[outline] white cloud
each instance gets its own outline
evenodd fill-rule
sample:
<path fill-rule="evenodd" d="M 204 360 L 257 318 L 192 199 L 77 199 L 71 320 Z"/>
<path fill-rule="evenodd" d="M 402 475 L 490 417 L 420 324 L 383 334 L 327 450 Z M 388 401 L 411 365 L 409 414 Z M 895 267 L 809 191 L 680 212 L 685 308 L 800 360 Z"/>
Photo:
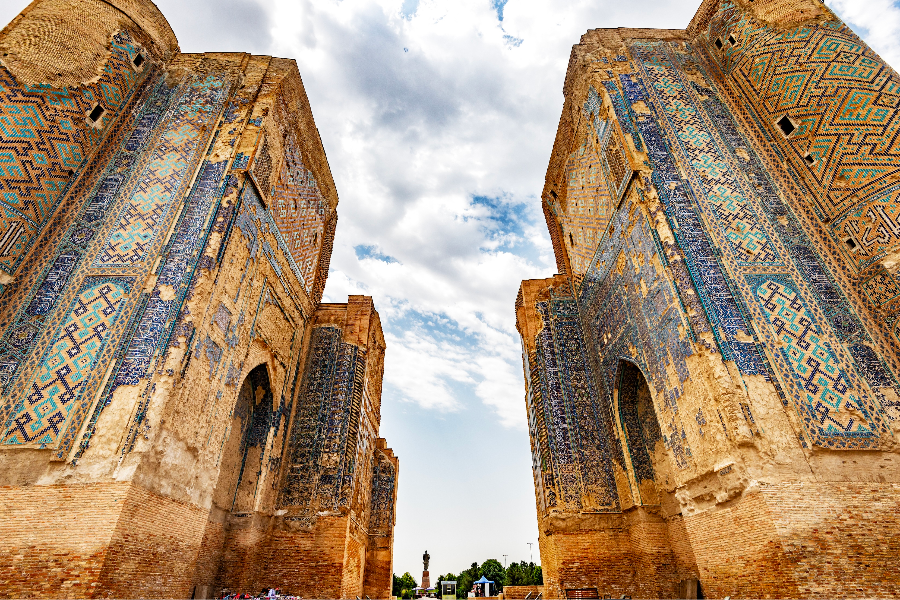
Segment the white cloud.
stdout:
<path fill-rule="evenodd" d="M 900 38 L 898 34 L 900 30 L 900 8 L 893 0 L 828 0 L 827 4 L 833 10 L 889 64 L 896 68 L 900 63 Z"/>
<path fill-rule="evenodd" d="M 326 297 L 340 302 L 348 292 L 373 295 L 387 333 L 386 390 L 424 407 L 450 412 L 487 406 L 505 426 L 525 428 L 520 347 L 515 327 L 514 302 L 520 280 L 551 275 L 556 270 L 538 199 L 562 103 L 561 89 L 570 47 L 590 24 L 602 24 L 600 13 L 622 16 L 618 24 L 628 24 L 621 7 L 587 0 L 560 4 L 514 0 L 503 5 L 503 22 L 490 0 L 437 1 L 361 0 L 277 1 L 269 8 L 276 54 L 297 57 L 341 197 L 339 225 Z M 361 245 L 395 261 L 386 262 L 355 250 Z M 418 324 L 431 318 L 444 320 L 438 327 L 423 327 Z M 678 11 L 670 7 L 656 16 L 657 22 Z M 687 12 L 676 24 L 687 24 Z"/>

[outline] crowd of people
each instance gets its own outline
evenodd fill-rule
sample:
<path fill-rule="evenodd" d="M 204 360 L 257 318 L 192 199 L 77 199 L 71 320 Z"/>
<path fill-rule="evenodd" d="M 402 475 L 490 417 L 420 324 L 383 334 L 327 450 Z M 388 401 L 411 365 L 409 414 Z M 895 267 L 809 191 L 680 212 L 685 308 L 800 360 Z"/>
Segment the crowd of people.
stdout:
<path fill-rule="evenodd" d="M 302 598 L 288 594 L 284 594 L 280 588 L 264 588 L 259 594 L 243 593 L 236 593 L 229 590 L 223 590 L 221 597 L 222 600 L 302 600 Z"/>

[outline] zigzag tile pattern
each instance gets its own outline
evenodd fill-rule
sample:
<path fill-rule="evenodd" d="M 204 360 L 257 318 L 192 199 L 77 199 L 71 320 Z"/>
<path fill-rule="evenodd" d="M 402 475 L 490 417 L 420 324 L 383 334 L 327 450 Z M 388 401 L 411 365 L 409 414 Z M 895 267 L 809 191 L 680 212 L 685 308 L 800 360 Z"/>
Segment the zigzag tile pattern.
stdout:
<path fill-rule="evenodd" d="M 130 199 L 119 212 L 119 225 L 109 234 L 105 245 L 94 261 L 94 267 L 115 267 L 130 266 L 145 259 L 159 232 L 159 225 L 165 218 L 173 199 L 178 198 L 189 184 L 188 178 L 201 144 L 209 138 L 200 134 L 210 127 L 219 114 L 227 94 L 227 86 L 220 77 L 208 76 L 184 87 L 182 95 L 177 99 L 169 118 L 170 125 L 163 134 L 138 180 L 138 184 Z"/>
<path fill-rule="evenodd" d="M 111 278 L 99 282 L 89 281 L 71 306 L 51 346 L 45 355 L 39 368 L 27 386 L 27 395 L 20 400 L 5 427 L 2 443 L 8 445 L 36 443 L 42 448 L 55 445 L 83 395 L 84 385 L 97 365 L 97 361 L 125 301 L 130 281 L 117 282 Z"/>
<path fill-rule="evenodd" d="M 45 332 L 49 323 L 61 317 L 54 311 L 60 300 L 84 275 L 83 262 L 97 264 L 99 256 L 111 257 L 110 248 L 117 243 L 119 263 L 101 263 L 107 274 L 131 274 L 135 267 L 148 274 L 145 255 L 162 244 L 155 230 L 168 221 L 169 204 L 186 190 L 191 169 L 211 134 L 207 125 L 220 113 L 228 90 L 221 78 L 211 76 L 172 87 L 160 81 L 152 85 L 142 107 L 136 113 L 130 135 L 123 138 L 117 151 L 111 154 L 87 201 L 57 247 L 56 256 L 33 288 L 5 336 L 18 342 L 0 355 L 3 382 L 11 399 L 35 392 L 15 380 L 23 372 L 30 372 L 37 355 L 35 351 L 49 341 Z M 169 331 L 171 311 L 176 302 L 160 300 L 158 288 L 148 296 L 139 299 L 131 295 L 124 300 L 119 322 L 108 324 L 117 340 L 127 334 L 128 341 L 102 360 L 114 359 L 117 373 L 105 391 L 101 409 L 117 385 L 134 383 L 143 375 L 163 333 Z M 161 266 L 157 285 L 170 285 L 179 292 L 178 300 L 183 301 L 185 290 L 181 281 L 204 236 L 208 213 L 223 174 L 223 164 L 212 171 L 217 181 L 201 185 L 181 217 L 182 228 L 174 238 L 167 259 Z M 22 441 L 18 442 L 56 446 L 58 458 L 66 456 L 89 406 L 80 404 L 72 417 L 50 442 Z M 142 239 L 129 246 L 124 233 L 142 227 Z M 166 188 L 166 193 L 149 194 L 145 191 Z M 124 222 L 135 216 L 133 224 Z M 101 383 L 94 378 L 92 387 Z"/>
<path fill-rule="evenodd" d="M 697 214 L 715 214 L 718 227 L 706 230 L 719 247 L 730 246 L 731 252 L 722 252 L 720 261 L 728 274 L 743 321 L 766 319 L 756 308 L 757 302 L 750 281 L 757 273 L 792 274 L 792 281 L 804 281 L 801 294 L 822 303 L 822 312 L 809 313 L 815 322 L 830 325 L 829 332 L 846 343 L 850 353 L 834 359 L 855 387 L 862 382 L 855 377 L 857 371 L 875 388 L 888 380 L 886 366 L 863 350 L 871 342 L 846 299 L 839 292 L 789 210 L 782 203 L 748 143 L 741 137 L 701 66 L 673 45 L 636 43 L 632 48 L 642 68 L 642 79 L 652 84 L 653 93 L 649 96 L 658 116 L 656 120 L 676 143 L 668 148 L 683 157 L 682 164 L 691 166 L 688 177 L 695 200 Z M 878 435 L 886 433 L 885 414 L 873 395 L 864 394 L 856 400 L 870 416 L 865 428 L 878 433 L 865 437 L 835 427 L 820 432 L 814 427 L 807 431 L 818 445 L 837 448 L 878 446 Z M 748 259 L 746 243 L 735 244 L 735 222 L 744 231 L 759 231 L 766 241 L 766 260 L 762 264 Z M 757 363 L 767 377 L 773 377 L 772 366 L 777 368 L 780 381 L 797 377 L 797 363 L 780 361 L 770 366 L 757 352 Z M 804 394 L 795 392 L 788 395 L 802 415 L 809 407 L 810 398 Z M 692 221 L 675 217 L 673 227 L 679 237 Z M 669 158 L 663 153 L 651 152 L 655 166 Z M 642 132 L 651 133 L 652 126 L 638 122 Z M 681 243 L 687 257 L 692 253 L 691 245 Z M 750 349 L 759 341 L 754 334 L 754 343 L 738 342 Z M 637 86 L 623 78 L 623 87 Z M 689 83 L 684 76 L 685 72 L 694 73 Z M 708 314 L 715 310 L 704 302 Z M 723 198 L 729 198 L 723 212 Z M 656 144 L 646 141 L 651 148 Z"/>
<path fill-rule="evenodd" d="M 724 2 L 709 27 L 709 39 L 726 31 L 739 41 L 724 52 L 710 52 L 720 63 L 728 83 L 724 88 L 746 106 L 757 122 L 771 132 L 771 140 L 779 146 L 782 154 L 801 173 L 817 215 L 827 225 L 846 261 L 862 271 L 900 243 L 900 214 L 896 200 L 900 191 L 900 148 L 897 135 L 900 124 L 900 78 L 845 25 L 837 21 L 781 32 L 741 14 L 731 2 Z M 773 122 L 787 114 L 799 126 L 787 139 L 775 127 Z M 849 235 L 861 246 L 850 251 L 842 240 Z M 811 166 L 803 160 L 807 154 L 816 160 Z"/>
<path fill-rule="evenodd" d="M 0 268 L 9 273 L 14 273 L 61 200 L 86 158 L 99 144 L 108 128 L 96 129 L 86 124 L 85 116 L 98 102 L 112 115 L 104 118 L 104 127 L 130 96 L 142 76 L 131 67 L 131 61 L 138 51 L 130 34 L 124 30 L 114 35 L 110 43 L 110 55 L 97 82 L 75 89 L 58 89 L 45 85 L 31 87 L 20 84 L 6 67 L 0 65 Z"/>
<path fill-rule="evenodd" d="M 52 317 L 60 299 L 72 285 L 77 285 L 78 267 L 87 255 L 95 248 L 98 232 L 102 230 L 107 213 L 114 204 L 120 189 L 127 178 L 124 174 L 137 162 L 148 144 L 152 142 L 154 130 L 168 106 L 173 93 L 170 87 L 158 81 L 151 85 L 148 96 L 132 121 L 121 124 L 131 133 L 123 137 L 121 145 L 111 152 L 104 169 L 100 172 L 93 187 L 83 192 L 86 198 L 72 225 L 66 229 L 56 249 L 56 257 L 44 258 L 46 265 L 36 276 L 37 285 L 33 285 L 0 340 L 0 389 L 10 394 L 20 368 L 31 353 L 45 327 L 45 322 Z M 0 420 L 5 415 L 0 407 Z"/>

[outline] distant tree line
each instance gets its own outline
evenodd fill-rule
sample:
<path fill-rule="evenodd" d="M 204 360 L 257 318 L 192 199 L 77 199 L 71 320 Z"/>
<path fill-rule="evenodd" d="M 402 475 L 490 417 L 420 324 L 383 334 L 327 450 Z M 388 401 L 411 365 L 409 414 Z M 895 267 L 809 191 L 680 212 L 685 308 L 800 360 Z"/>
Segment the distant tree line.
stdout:
<path fill-rule="evenodd" d="M 405 599 L 411 598 L 413 593 L 414 588 L 419 585 L 409 572 L 406 572 L 400 577 L 393 573 L 392 596 Z"/>
<path fill-rule="evenodd" d="M 468 569 L 457 574 L 449 573 L 438 576 L 435 586 L 439 591 L 441 581 L 457 581 L 457 598 L 466 598 L 474 582 L 478 580 L 483 576 L 496 583 L 492 588 L 492 595 L 502 591 L 504 586 L 543 585 L 542 567 L 532 562 L 511 563 L 506 569 L 497 559 L 488 559 L 480 566 L 474 561 Z M 392 595 L 400 598 L 411 598 L 417 585 L 416 581 L 408 571 L 400 578 L 394 573 Z"/>

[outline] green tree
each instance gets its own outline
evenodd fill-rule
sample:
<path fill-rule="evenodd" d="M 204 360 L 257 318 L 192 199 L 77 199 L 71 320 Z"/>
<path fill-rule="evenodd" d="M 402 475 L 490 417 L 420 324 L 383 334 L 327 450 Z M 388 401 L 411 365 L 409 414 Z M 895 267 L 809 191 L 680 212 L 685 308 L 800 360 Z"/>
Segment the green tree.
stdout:
<path fill-rule="evenodd" d="M 510 586 L 529 585 L 543 585 L 543 580 L 541 567 L 531 562 L 520 561 L 519 563 L 513 563 L 508 567 L 504 581 L 504 585 Z"/>
<path fill-rule="evenodd" d="M 474 581 L 478 580 L 481 576 L 480 570 L 477 563 L 473 562 L 469 568 L 461 572 L 458 577 L 457 592 L 457 598 L 461 599 L 466 598 L 469 591 L 470 591 Z"/>
<path fill-rule="evenodd" d="M 525 574 L 523 570 L 524 560 L 522 564 L 513 562 L 507 569 L 504 581 L 504 586 L 516 586 L 525 585 Z"/>
<path fill-rule="evenodd" d="M 397 597 L 406 598 L 410 598 L 415 587 L 417 587 L 417 583 L 410 573 L 406 572 L 402 577 L 398 577 L 393 573 L 392 590 L 392 595 Z"/>
<path fill-rule="evenodd" d="M 496 595 L 496 593 L 502 591 L 505 577 L 505 570 L 502 564 L 497 559 L 488 559 L 480 566 L 480 574 L 494 582 L 491 592 L 492 595 Z"/>

